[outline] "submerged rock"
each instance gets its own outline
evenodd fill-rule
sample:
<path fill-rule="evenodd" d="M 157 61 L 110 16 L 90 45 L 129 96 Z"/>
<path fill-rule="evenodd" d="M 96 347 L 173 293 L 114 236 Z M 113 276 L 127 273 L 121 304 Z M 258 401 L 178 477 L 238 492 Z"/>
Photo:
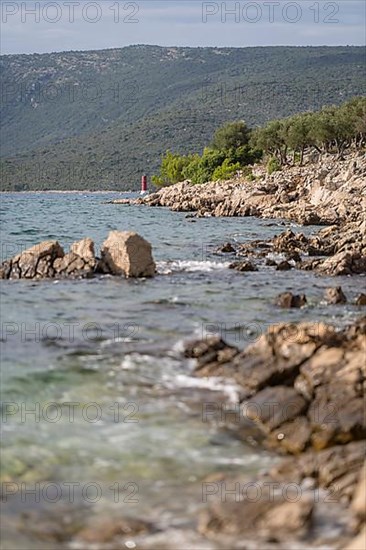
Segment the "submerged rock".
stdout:
<path fill-rule="evenodd" d="M 282 261 L 278 264 L 277 265 L 276 270 L 279 271 L 287 271 L 292 269 L 293 267 L 288 261 L 284 260 L 285 261 Z"/>
<path fill-rule="evenodd" d="M 251 262 L 249 261 L 244 261 L 242 262 L 236 262 L 232 263 L 229 267 L 230 269 L 234 269 L 237 271 L 241 272 L 245 272 L 258 271 L 257 267 Z"/>
<path fill-rule="evenodd" d="M 294 295 L 290 292 L 286 292 L 281 294 L 277 298 L 276 303 L 279 307 L 286 308 L 300 308 L 307 304 L 307 300 L 305 294 L 299 295 Z"/>
<path fill-rule="evenodd" d="M 217 251 L 219 253 L 235 253 L 236 250 L 235 249 L 230 242 L 228 242 L 218 248 Z"/>
<path fill-rule="evenodd" d="M 215 502 L 211 505 L 200 516 L 198 526 L 199 532 L 210 538 L 220 535 L 229 535 L 249 539 L 253 536 L 258 543 L 262 542 L 275 533 L 276 538 L 273 542 L 286 539 L 291 539 L 295 536 L 302 536 L 310 527 L 314 503 L 308 498 L 302 498 L 296 501 L 289 502 L 284 495 L 284 486 L 278 485 L 277 493 L 271 494 L 268 486 L 259 482 L 252 482 L 252 489 L 260 495 L 255 501 L 249 497 L 239 502 L 233 498 L 226 498 L 220 502 Z M 241 484 L 243 493 L 247 492 L 245 484 Z M 230 483 L 231 487 L 235 484 L 235 480 Z"/>
<path fill-rule="evenodd" d="M 356 298 L 355 305 L 360 306 L 366 306 L 366 294 L 362 293 Z"/>
<path fill-rule="evenodd" d="M 120 541 L 125 537 L 132 537 L 150 532 L 153 528 L 152 525 L 145 521 L 133 518 L 123 517 L 125 518 L 93 518 L 89 525 L 85 526 L 77 535 L 77 539 L 87 544 L 103 544 Z"/>
<path fill-rule="evenodd" d="M 329 304 L 343 304 L 347 303 L 347 299 L 341 287 L 332 287 L 325 290 L 325 299 L 328 303 Z"/>

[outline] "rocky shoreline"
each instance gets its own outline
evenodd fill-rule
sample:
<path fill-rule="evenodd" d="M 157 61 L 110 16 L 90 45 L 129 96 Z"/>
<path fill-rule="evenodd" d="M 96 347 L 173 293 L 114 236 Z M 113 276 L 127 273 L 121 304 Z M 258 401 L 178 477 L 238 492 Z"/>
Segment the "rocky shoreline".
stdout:
<path fill-rule="evenodd" d="M 313 155 L 305 157 L 304 166 L 286 166 L 281 170 L 268 175 L 263 165 L 254 166 L 252 172 L 255 179 L 240 176 L 228 181 L 209 182 L 201 185 L 193 185 L 187 181 L 163 188 L 156 192 L 136 199 L 117 199 L 109 202 L 116 204 L 141 204 L 158 207 L 167 207 L 174 211 L 195 213 L 196 217 L 215 216 L 254 216 L 273 219 L 278 218 L 290 220 L 303 225 L 338 225 L 346 221 L 356 221 L 365 213 L 366 203 L 366 151 L 347 151 L 341 159 L 334 154 Z"/>
<path fill-rule="evenodd" d="M 361 550 L 364 546 L 349 541 L 354 536 L 361 538 L 366 536 L 366 465 L 365 461 L 366 441 L 365 395 L 366 369 L 366 317 L 342 331 L 323 323 L 283 324 L 272 326 L 259 340 L 242 351 L 225 343 L 219 336 L 210 336 L 205 339 L 189 342 L 185 349 L 185 356 L 195 360 L 195 375 L 199 377 L 222 377 L 234 380 L 242 390 L 239 400 L 231 413 L 213 404 L 205 412 L 213 421 L 227 417 L 240 425 L 239 433 L 243 440 L 256 433 L 250 427 L 255 423 L 260 444 L 288 456 L 267 473 L 254 479 L 222 478 L 207 481 L 208 508 L 200 518 L 199 531 L 214 540 L 245 535 L 245 539 L 255 541 L 255 548 L 277 547 L 282 548 L 345 548 Z M 237 491 L 228 491 L 236 486 Z"/>
<path fill-rule="evenodd" d="M 217 335 L 185 343 L 182 360 L 193 362 L 193 376 L 204 378 L 217 377 L 235 382 L 240 391 L 233 420 L 227 421 L 226 403 L 211 402 L 211 409 L 203 409 L 210 423 L 221 422 L 227 430 L 233 428 L 242 441 L 260 446 L 278 455 L 278 463 L 268 471 L 253 477 L 228 476 L 219 472 L 202 482 L 203 510 L 197 521 L 192 547 L 268 550 L 296 549 L 361 550 L 366 547 L 366 429 L 365 406 L 366 372 L 366 318 L 362 318 L 343 330 L 324 323 L 291 323 L 274 325 L 253 344 L 242 350 L 228 344 Z M 315 271 L 318 275 L 343 276 L 366 274 L 366 154 L 348 153 L 342 161 L 328 154 L 315 163 L 310 158 L 304 167 L 291 167 L 267 177 L 260 166 L 255 169 L 256 181 L 240 179 L 197 186 L 184 182 L 137 200 L 112 201 L 116 203 L 168 207 L 176 211 L 190 212 L 189 216 L 256 216 L 289 220 L 306 225 L 326 225 L 313 236 L 288 230 L 268 240 L 224 244 L 215 252 L 232 260 L 231 268 L 243 273 L 265 269 L 280 271 L 296 269 Z M 41 243 L 3 263 L 0 270 L 0 279 L 44 279 L 92 277 L 104 274 L 129 277 L 153 277 L 156 269 L 149 243 L 133 232 L 110 232 L 97 258 L 91 238 L 73 244 L 67 254 L 57 241 Z M 153 542 L 157 528 L 141 520 L 127 518 L 56 535 L 76 549 L 90 543 L 96 548 L 114 548 L 133 536 L 138 548 L 168 548 L 165 535 Z M 306 295 L 284 292 L 277 299 L 277 305 L 286 308 L 306 306 Z M 340 286 L 326 290 L 325 300 L 330 303 L 343 305 L 348 300 Z M 354 299 L 357 306 L 366 306 L 366 295 L 362 293 Z M 151 543 L 144 541 L 142 533 L 151 535 Z"/>
<path fill-rule="evenodd" d="M 227 344 L 218 336 L 187 343 L 184 354 L 195 362 L 194 374 L 199 377 L 218 377 L 235 381 L 242 390 L 237 406 L 240 438 L 253 438 L 254 423 L 259 444 L 287 456 L 268 472 L 253 479 L 235 478 L 223 475 L 206 481 L 207 507 L 198 521 L 198 533 L 218 544 L 234 548 L 326 548 L 360 550 L 366 547 L 366 465 L 365 461 L 366 441 L 365 395 L 366 371 L 366 318 L 341 331 L 324 323 L 274 325 L 254 344 L 242 351 Z M 167 207 L 174 211 L 187 212 L 190 217 L 225 216 L 255 216 L 273 219 L 285 219 L 304 225 L 327 226 L 311 237 L 288 230 L 271 239 L 245 243 L 225 243 L 216 253 L 234 259 L 230 267 L 244 273 L 270 267 L 279 271 L 292 269 L 313 270 L 320 275 L 338 276 L 366 274 L 366 153 L 348 152 L 342 160 L 330 154 L 317 159 L 308 158 L 304 167 L 288 167 L 269 176 L 259 166 L 253 171 L 255 182 L 240 178 L 230 181 L 194 186 L 186 181 L 139 199 L 117 201 L 113 203 Z M 304 307 L 307 296 L 284 293 L 277 298 L 280 307 Z M 327 290 L 325 298 L 328 303 L 344 303 L 348 300 L 339 286 Z M 213 421 L 223 417 L 219 404 L 209 411 Z M 354 303 L 365 306 L 366 297 L 362 292 Z"/>

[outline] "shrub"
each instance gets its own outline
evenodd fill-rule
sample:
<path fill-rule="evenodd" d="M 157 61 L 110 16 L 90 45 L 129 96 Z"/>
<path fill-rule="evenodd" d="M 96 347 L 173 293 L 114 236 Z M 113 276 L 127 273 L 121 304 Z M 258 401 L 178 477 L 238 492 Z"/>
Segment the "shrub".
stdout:
<path fill-rule="evenodd" d="M 270 175 L 275 172 L 281 170 L 281 164 L 277 157 L 272 157 L 268 160 L 267 165 L 267 173 Z"/>
<path fill-rule="evenodd" d="M 213 181 L 223 180 L 230 179 L 240 168 L 240 163 L 238 163 L 232 164 L 228 158 L 226 158 L 222 164 L 221 166 L 217 167 L 213 173 L 212 178 Z"/>

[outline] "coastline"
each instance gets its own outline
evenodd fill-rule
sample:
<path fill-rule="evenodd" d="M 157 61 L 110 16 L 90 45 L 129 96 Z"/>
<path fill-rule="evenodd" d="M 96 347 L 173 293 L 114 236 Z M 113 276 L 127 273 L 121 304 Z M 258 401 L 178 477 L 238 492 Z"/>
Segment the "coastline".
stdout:
<path fill-rule="evenodd" d="M 290 307 L 298 307 L 299 317 L 306 306 L 300 299 L 298 306 L 289 306 L 287 322 L 273 324 L 256 343 L 240 351 L 220 338 L 210 336 L 187 343 L 179 359 L 194 362 L 193 375 L 197 378 L 234 380 L 241 389 L 233 412 L 239 411 L 239 421 L 226 416 L 226 408 L 234 404 L 217 400 L 214 394 L 209 399 L 213 406 L 210 421 L 236 433 L 239 440 L 256 448 L 263 454 L 268 448 L 279 460 L 271 469 L 252 477 L 248 474 L 234 477 L 218 466 L 216 472 L 202 481 L 202 490 L 206 491 L 205 507 L 193 528 L 196 534 L 195 547 L 220 548 L 244 548 L 278 550 L 321 548 L 359 550 L 360 546 L 348 546 L 353 537 L 363 537 L 365 484 L 362 478 L 366 431 L 361 402 L 365 395 L 366 370 L 363 359 L 366 351 L 366 324 L 360 319 L 345 328 L 322 323 L 314 319 L 314 323 L 291 322 Z M 269 214 L 265 218 L 280 221 L 288 211 L 291 220 L 304 211 L 298 204 L 309 205 L 311 214 L 320 212 L 325 226 L 314 236 L 289 229 L 274 237 L 242 242 L 226 243 L 217 250 L 217 254 L 233 263 L 244 288 L 248 280 L 265 267 L 275 279 L 277 270 L 298 268 L 328 275 L 365 274 L 365 222 L 362 218 L 363 208 L 360 198 L 365 189 L 364 160 L 354 168 L 355 159 L 351 156 L 346 161 L 347 171 L 335 164 L 332 168 L 340 174 L 319 187 L 319 183 L 298 181 L 292 190 L 290 176 L 298 177 L 298 166 L 248 184 L 253 193 L 248 215 Z M 171 201 L 173 209 L 187 212 L 187 226 L 197 221 L 195 217 L 207 217 L 213 204 L 233 217 L 249 205 L 236 200 L 236 192 L 245 194 L 243 179 L 223 183 L 225 194 L 221 202 L 208 191 L 212 188 L 219 190 L 221 183 L 194 188 L 187 183 L 158 192 L 159 203 Z M 121 545 L 120 517 L 98 526 L 74 531 L 70 536 L 71 543 L 83 547 L 90 542 L 102 549 Z M 122 517 L 127 530 L 141 548 L 154 548 L 155 526 Z M 121 204 L 155 204 L 156 194 L 135 200 L 126 200 Z M 151 538 L 151 543 L 139 538 L 139 530 L 145 530 Z M 90 241 L 83 255 L 95 259 Z M 163 548 L 169 534 L 163 530 L 159 535 Z M 316 206 L 312 201 L 312 190 L 321 195 Z M 79 241 L 65 257 L 75 261 L 69 254 L 82 246 Z M 193 194 L 187 203 L 182 188 Z M 303 171 L 308 178 L 313 165 L 309 164 Z M 298 201 L 294 198 L 302 186 L 304 190 Z M 296 288 L 296 271 L 293 271 L 292 286 Z M 240 489 L 230 496 L 230 490 L 237 485 Z M 288 185 L 287 198 L 281 193 Z M 271 255 L 284 256 L 280 259 L 270 259 Z M 337 301 L 339 312 L 345 306 Z M 238 447 L 238 456 L 246 451 Z M 358 485 L 363 492 L 358 496 Z"/>
<path fill-rule="evenodd" d="M 198 530 L 205 537 L 218 543 L 234 544 L 237 537 L 244 537 L 254 548 L 313 547 L 360 549 L 366 540 L 366 482 L 365 475 L 366 425 L 364 411 L 366 372 L 366 317 L 360 317 L 359 321 L 339 332 L 335 326 L 318 323 L 273 325 L 258 341 L 241 352 L 216 335 L 188 343 L 184 354 L 195 361 L 195 374 L 199 377 L 231 378 L 241 386 L 243 393 L 237 404 L 240 410 L 241 434 L 243 440 L 254 435 L 249 421 L 257 426 L 257 440 L 283 457 L 278 466 L 254 479 L 223 476 L 208 481 L 213 499 L 199 519 Z M 193 186 L 187 181 L 165 188 L 144 198 L 110 201 L 116 204 L 167 207 L 174 211 L 187 212 L 187 218 L 256 216 L 274 220 L 279 218 L 305 225 L 324 226 L 311 238 L 289 230 L 269 240 L 239 244 L 225 243 L 217 252 L 241 260 L 231 266 L 248 276 L 259 269 L 264 259 L 281 269 L 278 263 L 268 261 L 268 252 L 285 254 L 287 269 L 315 270 L 320 275 L 366 275 L 366 153 L 350 151 L 342 159 L 330 154 L 308 162 L 302 167 L 288 167 L 269 176 L 261 166 L 253 169 L 254 182 L 239 177 L 233 180 Z M 251 500 L 247 493 L 226 497 L 226 486 L 253 486 L 261 488 L 261 498 Z M 306 304 L 306 297 L 290 296 L 283 307 L 301 307 Z M 284 497 L 284 491 L 291 485 L 299 490 L 300 498 Z M 344 298 L 334 297 L 341 288 L 330 289 L 328 299 L 341 304 Z M 273 484 L 277 487 L 276 496 L 263 492 L 263 486 Z M 362 294 L 359 302 L 361 315 L 366 296 Z M 216 405 L 211 416 L 221 413 Z"/>

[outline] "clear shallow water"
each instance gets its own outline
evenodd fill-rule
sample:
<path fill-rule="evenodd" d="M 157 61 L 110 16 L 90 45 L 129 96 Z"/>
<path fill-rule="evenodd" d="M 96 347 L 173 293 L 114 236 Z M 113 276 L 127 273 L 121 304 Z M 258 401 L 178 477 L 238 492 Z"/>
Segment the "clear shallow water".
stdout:
<path fill-rule="evenodd" d="M 17 486 L 5 485 L 5 490 L 16 492 L 3 503 L 3 548 L 50 548 L 50 542 L 44 542 L 24 528 L 26 513 L 30 507 L 41 515 L 57 513 L 59 506 L 92 517 L 129 515 L 152 520 L 164 528 L 192 523 L 202 503 L 202 482 L 209 475 L 219 471 L 249 473 L 268 466 L 274 458 L 249 443 L 240 442 L 234 434 L 222 429 L 217 414 L 210 423 L 202 419 L 203 403 L 214 402 L 218 405 L 236 395 L 234 386 L 213 380 L 196 380 L 191 377 L 191 364 L 180 359 L 179 348 L 183 339 L 219 330 L 225 338 L 242 348 L 271 323 L 294 320 L 324 320 L 341 324 L 360 313 L 356 307 L 324 307 L 321 300 L 325 287 L 335 285 L 334 279 L 320 278 L 309 272 L 274 272 L 270 269 L 256 273 L 241 274 L 228 269 L 228 257 L 214 254 L 215 248 L 226 241 L 237 242 L 270 237 L 290 225 L 251 218 L 187 219 L 183 214 L 161 209 L 104 204 L 114 195 L 72 194 L 3 194 L 1 198 L 1 228 L 2 260 L 43 240 L 56 239 L 65 247 L 86 235 L 95 240 L 97 251 L 111 229 L 136 230 L 152 243 L 159 274 L 153 280 L 130 281 L 107 277 L 95 280 L 50 282 L 1 282 L 2 348 L 1 388 L 3 408 L 2 451 L 2 483 L 16 482 Z M 286 290 L 308 294 L 309 306 L 303 310 L 279 310 L 272 305 L 276 295 Z M 31 496 L 22 499 L 21 482 L 28 489 L 56 482 L 62 498 L 52 503 L 39 490 L 40 502 L 33 502 Z M 364 288 L 364 279 L 358 277 L 336 279 L 350 299 Z M 101 493 L 95 502 L 81 493 L 82 488 L 93 482 Z M 72 503 L 65 483 L 79 483 Z M 64 544 L 52 542 L 54 548 L 63 548 Z M 121 491 L 116 504 L 116 486 Z"/>

